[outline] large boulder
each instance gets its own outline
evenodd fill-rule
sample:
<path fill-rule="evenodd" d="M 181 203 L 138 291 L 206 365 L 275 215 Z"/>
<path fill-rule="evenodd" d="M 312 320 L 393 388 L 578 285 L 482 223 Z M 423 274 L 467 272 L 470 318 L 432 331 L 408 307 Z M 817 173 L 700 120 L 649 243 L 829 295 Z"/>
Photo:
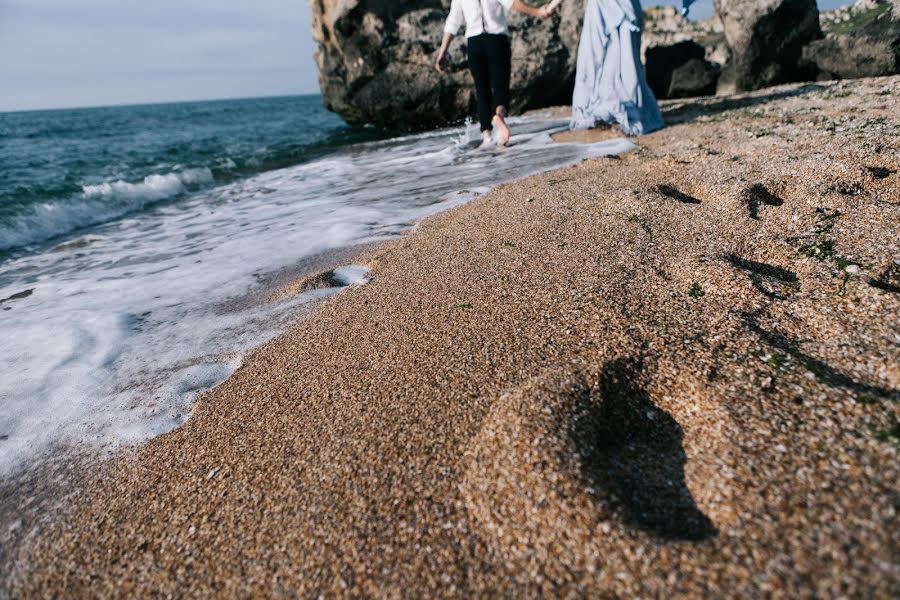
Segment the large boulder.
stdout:
<path fill-rule="evenodd" d="M 708 95 L 715 93 L 718 76 L 730 53 L 719 21 L 715 19 L 696 21 L 686 19 L 673 5 L 648 7 L 644 13 L 644 32 L 642 38 L 642 55 L 646 67 L 648 83 L 659 99 Z"/>
<path fill-rule="evenodd" d="M 820 79 L 843 79 L 887 75 L 900 73 L 900 3 L 896 0 L 892 3 L 886 0 L 860 0 L 854 4 L 822 15 L 822 25 L 827 37 L 809 44 L 804 50 L 804 58 L 817 67 Z"/>
<path fill-rule="evenodd" d="M 648 83 L 658 98 L 679 98 L 715 94 L 720 67 L 706 59 L 706 52 L 703 46 L 691 40 L 685 40 L 666 46 L 660 45 L 649 47 L 646 52 L 646 68 Z"/>
<path fill-rule="evenodd" d="M 726 63 L 730 55 L 728 45 L 723 32 L 721 22 L 715 18 L 703 20 L 690 20 L 684 17 L 674 5 L 648 7 L 644 12 L 644 29 L 642 37 L 642 60 L 646 61 L 647 51 L 653 48 L 671 46 L 684 41 L 691 41 L 703 47 L 705 59 L 711 63 L 721 66 Z"/>
<path fill-rule="evenodd" d="M 815 75 L 804 64 L 802 58 L 804 46 L 822 37 L 816 0 L 715 0 L 715 7 L 731 52 L 731 58 L 719 80 L 718 93 L 727 93 L 752 90 L 788 82 L 808 80 Z"/>
<path fill-rule="evenodd" d="M 313 17 L 313 33 L 318 46 L 316 58 L 325 105 L 351 123 L 370 123 L 394 129 L 416 129 L 447 124 L 475 114 L 473 85 L 467 68 L 463 30 L 450 47 L 448 70 L 442 76 L 432 68 L 451 0 L 310 0 Z M 513 58 L 511 111 L 570 103 L 584 0 L 567 0 L 552 19 L 543 21 L 515 14 L 510 19 Z"/>

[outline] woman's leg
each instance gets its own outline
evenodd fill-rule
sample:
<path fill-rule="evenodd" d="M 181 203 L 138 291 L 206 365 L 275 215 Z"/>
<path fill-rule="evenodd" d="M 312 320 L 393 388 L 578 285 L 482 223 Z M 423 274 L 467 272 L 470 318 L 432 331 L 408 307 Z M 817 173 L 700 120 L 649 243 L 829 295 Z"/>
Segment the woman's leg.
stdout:
<path fill-rule="evenodd" d="M 486 42 L 488 35 L 484 34 L 467 39 L 468 62 L 475 84 L 478 113 L 481 129 L 486 138 L 492 130 L 493 100 L 491 88 L 491 75 L 488 50 Z"/>
<path fill-rule="evenodd" d="M 510 38 L 504 34 L 490 36 L 490 82 L 492 90 L 493 107 L 493 123 L 497 126 L 501 145 L 505 145 L 509 141 L 510 135 L 509 129 L 505 121 L 509 104 L 510 96 L 511 50 Z"/>

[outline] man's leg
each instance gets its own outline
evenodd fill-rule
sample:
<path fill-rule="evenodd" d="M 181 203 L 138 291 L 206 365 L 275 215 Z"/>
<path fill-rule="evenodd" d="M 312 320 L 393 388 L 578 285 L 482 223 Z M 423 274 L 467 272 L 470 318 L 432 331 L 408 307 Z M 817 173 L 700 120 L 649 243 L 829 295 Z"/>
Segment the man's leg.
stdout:
<path fill-rule="evenodd" d="M 505 121 L 509 104 L 510 96 L 511 52 L 510 38 L 506 35 L 491 35 L 491 42 L 489 50 L 490 66 L 490 79 L 494 104 L 492 121 L 498 130 L 498 135 L 501 145 L 508 143 L 510 136 L 509 129 Z"/>
<path fill-rule="evenodd" d="M 491 90 L 491 76 L 488 50 L 486 46 L 486 40 L 489 36 L 484 34 L 467 39 L 469 65 L 475 84 L 479 121 L 484 140 L 483 144 L 489 143 L 492 130 L 492 110 L 493 100 Z"/>

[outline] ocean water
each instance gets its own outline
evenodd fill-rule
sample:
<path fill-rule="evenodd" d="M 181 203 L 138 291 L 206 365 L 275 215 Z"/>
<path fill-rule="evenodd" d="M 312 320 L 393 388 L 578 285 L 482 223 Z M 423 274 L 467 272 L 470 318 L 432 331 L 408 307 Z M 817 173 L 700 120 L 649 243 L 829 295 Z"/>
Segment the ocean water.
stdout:
<path fill-rule="evenodd" d="M 285 297 L 268 294 L 278 276 L 317 256 L 399 236 L 424 217 L 484 194 L 492 185 L 593 157 L 630 150 L 631 143 L 620 139 L 598 144 L 553 144 L 549 136 L 567 123 L 541 114 L 513 120 L 515 143 L 507 148 L 476 150 L 481 135 L 471 125 L 394 138 L 372 128 L 351 128 L 323 109 L 317 96 L 0 114 L 0 453 L 0 477 L 27 467 L 46 456 L 73 449 L 110 449 L 171 430 L 187 420 L 197 394 L 223 381 L 239 366 L 246 352 L 286 330 L 311 301 L 342 291 L 342 286 Z M 367 273 L 360 266 L 346 265 L 336 273 L 343 286 L 364 285 Z"/>
<path fill-rule="evenodd" d="M 229 182 L 254 174 L 294 165 L 346 144 L 384 136 L 374 129 L 346 128 L 338 117 L 322 109 L 318 96 L 30 112 L 0 113 L 0 252 L 36 244 L 72 231 L 142 210 L 154 203 Z"/>

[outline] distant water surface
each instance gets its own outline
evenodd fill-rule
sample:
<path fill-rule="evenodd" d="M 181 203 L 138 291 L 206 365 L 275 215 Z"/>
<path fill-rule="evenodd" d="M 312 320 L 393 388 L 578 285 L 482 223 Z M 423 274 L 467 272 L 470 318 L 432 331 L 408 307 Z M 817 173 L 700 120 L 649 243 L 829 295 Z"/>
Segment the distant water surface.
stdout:
<path fill-rule="evenodd" d="M 337 116 L 323 109 L 320 96 L 289 97 L 31 112 L 0 113 L 0 253 L 40 242 L 88 226 L 137 212 L 159 202 L 263 172 L 298 164 L 347 144 L 385 136 L 374 129 L 346 127 Z"/>

